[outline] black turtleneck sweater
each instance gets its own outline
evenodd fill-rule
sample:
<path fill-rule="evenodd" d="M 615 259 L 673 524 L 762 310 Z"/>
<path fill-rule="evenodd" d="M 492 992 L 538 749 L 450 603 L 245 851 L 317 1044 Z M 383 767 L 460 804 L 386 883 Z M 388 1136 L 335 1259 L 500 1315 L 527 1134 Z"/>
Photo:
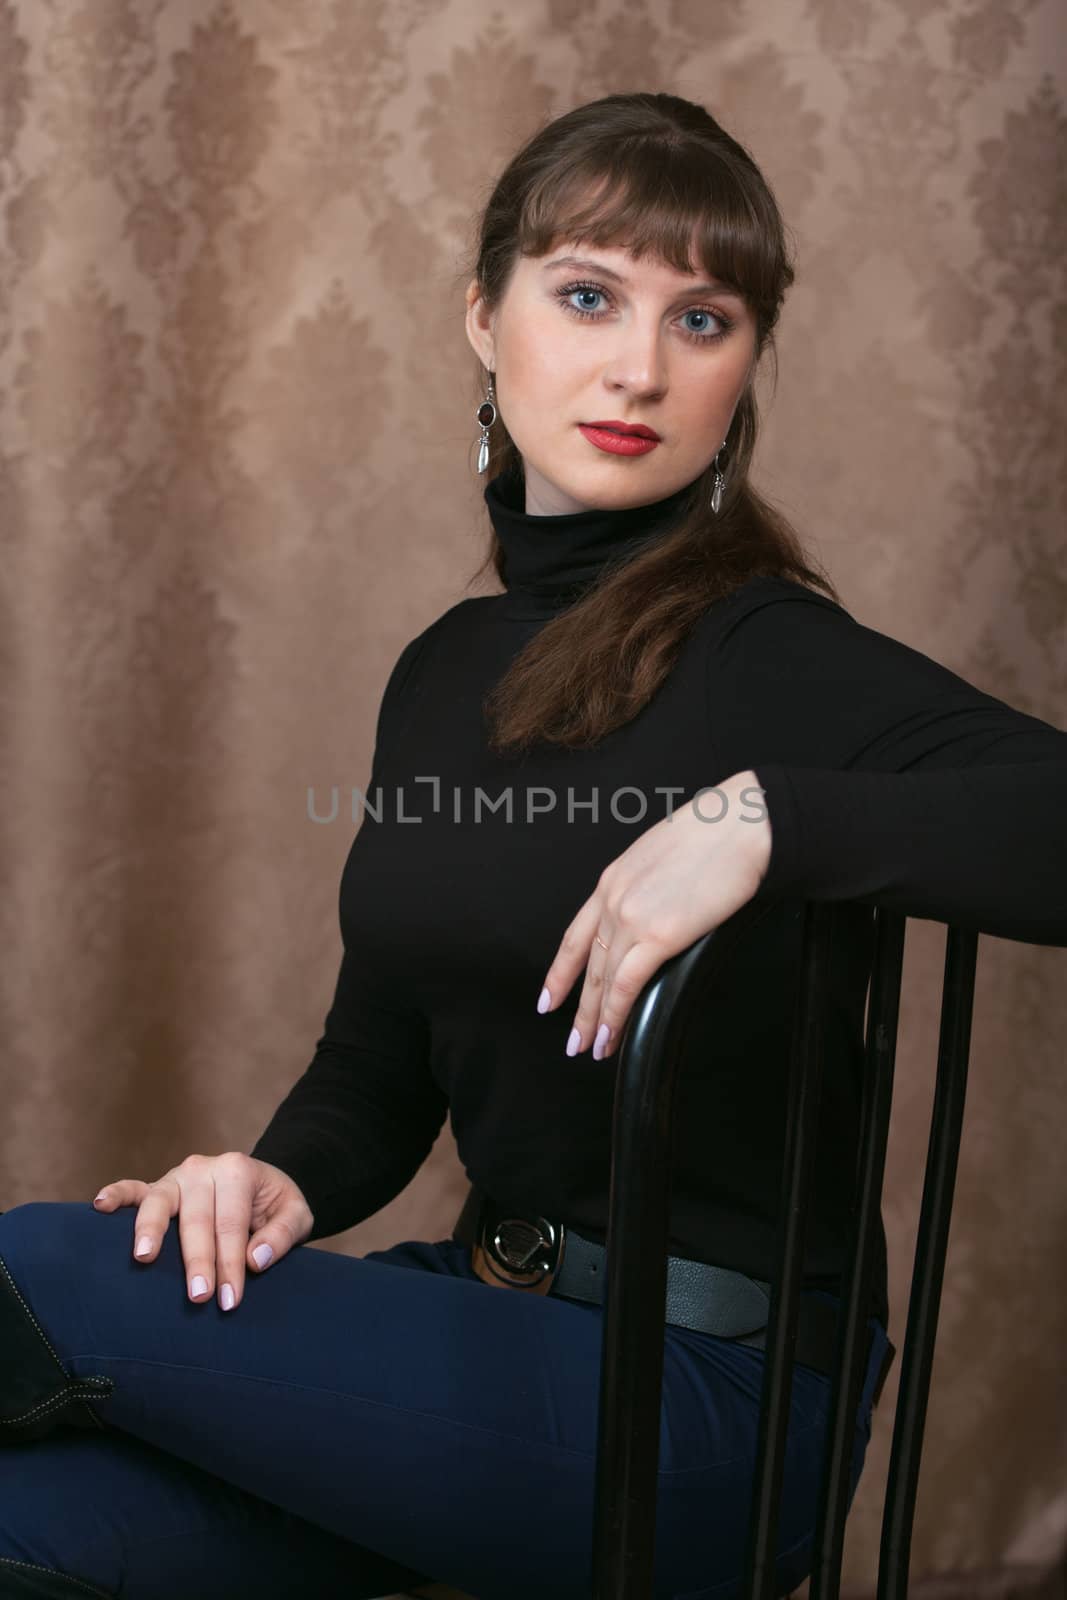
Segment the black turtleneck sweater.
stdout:
<path fill-rule="evenodd" d="M 504 1205 L 549 1216 L 605 1241 L 615 1052 L 603 1062 L 564 1053 L 583 979 L 551 1014 L 537 1014 L 537 997 L 564 930 L 610 860 L 694 792 L 753 768 L 763 788 L 773 838 L 769 866 L 757 898 L 774 902 L 687 1043 L 676 1105 L 670 1251 L 770 1279 L 775 1265 L 788 1054 L 804 901 L 848 901 L 836 918 L 815 1185 L 806 1248 L 804 1285 L 840 1289 L 858 1128 L 865 993 L 871 964 L 874 904 L 1020 941 L 1067 947 L 1067 733 L 990 697 L 925 655 L 862 624 L 829 599 L 785 578 L 754 578 L 706 610 L 652 701 L 594 748 L 504 759 L 488 751 L 481 700 L 530 637 L 614 560 L 666 529 L 685 492 L 635 510 L 527 516 L 517 480 L 496 477 L 484 497 L 506 559 L 506 592 L 458 602 L 404 647 L 384 689 L 365 808 L 341 878 L 340 917 L 344 949 L 336 990 L 311 1061 L 251 1152 L 294 1176 L 314 1213 L 313 1239 L 338 1233 L 380 1209 L 414 1177 L 449 1114 L 466 1173 Z M 871 1309 L 888 1319 L 884 1231 Z"/>

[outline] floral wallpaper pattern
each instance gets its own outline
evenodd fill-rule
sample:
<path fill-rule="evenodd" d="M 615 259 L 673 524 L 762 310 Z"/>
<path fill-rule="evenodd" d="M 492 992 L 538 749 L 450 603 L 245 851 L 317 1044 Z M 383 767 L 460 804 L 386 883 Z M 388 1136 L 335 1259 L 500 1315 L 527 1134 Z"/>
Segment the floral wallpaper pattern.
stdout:
<path fill-rule="evenodd" d="M 340 958 L 335 896 L 351 829 L 309 820 L 307 790 L 366 783 L 378 696 L 401 645 L 464 593 L 488 540 L 474 455 L 479 370 L 463 334 L 463 267 L 475 212 L 501 164 L 537 124 L 574 104 L 615 90 L 667 89 L 701 101 L 750 147 L 774 186 L 795 239 L 798 275 L 780 324 L 778 387 L 764 377 L 760 481 L 797 522 L 859 618 L 928 652 L 989 692 L 1062 726 L 1067 705 L 1067 192 L 1067 30 L 1057 0 L 543 0 L 484 7 L 467 0 L 181 0 L 0 0 L 0 874 L 3 1202 L 86 1197 L 114 1176 L 156 1176 L 192 1149 L 248 1148 L 312 1053 Z M 1063 1124 L 1067 999 L 1062 952 L 982 939 L 970 1085 L 912 1556 L 913 1576 L 1049 1567 L 1067 1544 Z M 886 1196 L 894 1337 L 902 1335 L 935 1065 L 942 936 L 932 925 L 911 924 Z M 447 1129 L 414 1184 L 378 1217 L 323 1247 L 352 1251 L 449 1231 L 466 1187 Z M 865 1594 L 874 1574 L 898 1369 L 893 1369 L 849 1524 L 845 1579 Z"/>

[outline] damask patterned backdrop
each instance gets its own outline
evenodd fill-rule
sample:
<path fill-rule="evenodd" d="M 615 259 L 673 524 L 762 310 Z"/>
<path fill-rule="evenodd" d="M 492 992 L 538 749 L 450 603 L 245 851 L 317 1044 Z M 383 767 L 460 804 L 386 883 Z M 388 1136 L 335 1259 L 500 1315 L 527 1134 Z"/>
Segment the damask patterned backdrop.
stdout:
<path fill-rule="evenodd" d="M 354 825 L 310 821 L 306 797 L 366 784 L 379 692 L 402 644 L 464 593 L 489 541 L 473 450 L 480 370 L 463 333 L 463 270 L 474 212 L 504 159 L 543 119 L 612 90 L 667 89 L 701 101 L 751 148 L 775 188 L 796 242 L 798 278 L 782 316 L 778 389 L 765 383 L 759 481 L 801 526 L 857 617 L 933 655 L 990 693 L 1062 727 L 1067 706 L 1065 507 L 1067 60 L 1062 0 L 523 0 L 493 8 L 472 0 L 0 0 L 0 714 L 3 726 L 0 1203 L 85 1198 L 116 1176 L 155 1177 L 192 1150 L 247 1149 L 310 1056 L 337 976 L 337 886 Z M 1064 1067 L 1067 1003 L 1063 952 L 981 939 L 971 1078 L 913 1549 L 915 1593 L 979 1593 L 983 1574 L 1038 1573 L 1060 1562 L 1067 1535 Z M 894 1335 L 902 1339 L 932 1089 L 943 934 L 912 923 L 886 1191 Z M 413 1185 L 379 1216 L 325 1247 L 354 1252 L 450 1229 L 466 1186 L 447 1130 Z M 875 1567 L 897 1368 L 886 1387 L 845 1547 L 848 1583 L 867 1593 Z"/>

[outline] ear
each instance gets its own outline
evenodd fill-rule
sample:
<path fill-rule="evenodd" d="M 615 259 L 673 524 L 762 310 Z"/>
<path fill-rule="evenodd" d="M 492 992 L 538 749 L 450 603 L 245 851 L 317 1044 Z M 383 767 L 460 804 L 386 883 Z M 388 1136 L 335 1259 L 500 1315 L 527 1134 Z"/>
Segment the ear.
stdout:
<path fill-rule="evenodd" d="M 474 350 L 487 370 L 491 372 L 495 370 L 493 331 L 494 316 L 486 310 L 477 279 L 472 279 L 467 287 L 465 298 L 467 307 L 465 325 L 468 338 Z"/>

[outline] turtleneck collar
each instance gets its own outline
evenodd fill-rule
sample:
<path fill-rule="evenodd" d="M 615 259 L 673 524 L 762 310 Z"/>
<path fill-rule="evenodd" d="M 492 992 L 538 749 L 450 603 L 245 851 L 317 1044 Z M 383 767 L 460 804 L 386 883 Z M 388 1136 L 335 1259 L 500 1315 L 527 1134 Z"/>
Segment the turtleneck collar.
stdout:
<path fill-rule="evenodd" d="M 536 515 L 523 510 L 525 489 L 520 474 L 503 471 L 490 480 L 483 493 L 493 528 L 503 547 L 508 615 L 549 617 L 578 599 L 609 561 L 624 555 L 632 556 L 675 521 L 692 485 L 687 485 L 660 501 L 624 509 L 587 509 L 570 513 Z"/>

